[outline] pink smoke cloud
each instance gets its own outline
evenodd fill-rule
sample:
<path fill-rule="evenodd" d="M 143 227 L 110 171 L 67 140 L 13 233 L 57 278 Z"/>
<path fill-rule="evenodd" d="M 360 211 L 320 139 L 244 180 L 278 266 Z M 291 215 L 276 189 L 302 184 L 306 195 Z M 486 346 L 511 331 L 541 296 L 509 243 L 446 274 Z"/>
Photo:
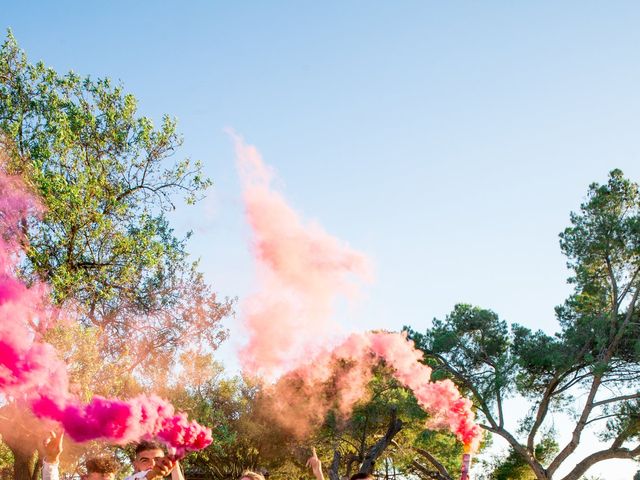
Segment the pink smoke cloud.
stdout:
<path fill-rule="evenodd" d="M 333 319 L 333 303 L 342 295 L 351 296 L 358 291 L 358 284 L 371 278 L 371 265 L 366 257 L 328 234 L 318 224 L 305 224 L 280 194 L 272 189 L 273 174 L 254 147 L 245 145 L 239 137 L 232 133 L 242 184 L 247 218 L 252 230 L 253 250 L 256 262 L 259 289 L 244 302 L 243 320 L 249 336 L 248 344 L 239 353 L 245 373 L 278 381 L 265 387 L 271 392 L 271 407 L 284 426 L 299 436 L 307 434 L 311 426 L 319 424 L 331 407 L 347 415 L 359 401 L 366 397 L 366 388 L 376 364 L 383 360 L 401 384 L 412 390 L 422 408 L 430 414 L 429 427 L 448 429 L 470 448 L 477 449 L 481 436 L 481 430 L 475 423 L 470 401 L 462 396 L 450 380 L 431 382 L 431 369 L 422 363 L 422 355 L 404 335 L 397 333 L 374 333 L 356 334 L 340 339 L 342 331 Z M 331 384 L 332 392 L 322 392 L 322 384 Z"/>
<path fill-rule="evenodd" d="M 129 400 L 108 399 L 96 395 L 87 405 L 74 400 L 68 401 L 62 405 L 56 403 L 49 397 L 43 396 L 33 402 L 32 407 L 36 415 L 59 422 L 70 437 L 79 442 L 102 439 L 118 444 L 125 444 L 143 439 L 156 438 L 165 443 L 175 455 L 176 458 L 181 458 L 189 451 L 201 450 L 212 443 L 211 430 L 193 421 L 189 421 L 185 413 L 176 413 L 173 406 L 167 401 L 156 396 L 140 395 Z"/>
<path fill-rule="evenodd" d="M 54 311 L 48 300 L 48 291 L 45 285 L 37 284 L 28 288 L 15 276 L 20 253 L 27 243 L 21 227 L 28 218 L 41 212 L 42 208 L 35 196 L 30 193 L 19 178 L 7 175 L 0 166 L 0 393 L 5 401 L 16 400 L 27 403 L 37 417 L 59 422 L 72 439 L 79 441 L 102 439 L 121 444 L 144 439 L 157 438 L 162 441 L 180 457 L 187 452 L 204 448 L 212 442 L 210 429 L 188 420 L 185 414 L 175 412 L 173 406 L 158 397 L 142 395 L 129 400 L 109 399 L 95 396 L 89 404 L 84 404 L 69 391 L 69 380 L 65 363 L 58 357 L 54 348 L 41 340 L 39 331 Z"/>
<path fill-rule="evenodd" d="M 316 223 L 305 224 L 280 194 L 272 189 L 273 172 L 265 165 L 256 149 L 245 145 L 237 135 L 231 134 L 235 141 L 236 156 L 243 186 L 243 195 L 247 218 L 253 232 L 253 248 L 261 289 L 243 304 L 245 325 L 249 338 L 248 344 L 242 349 L 240 357 L 245 370 L 271 378 L 297 366 L 311 354 L 319 353 L 319 346 L 333 338 L 340 327 L 330 320 L 334 302 L 340 294 L 350 296 L 356 293 L 358 282 L 371 279 L 371 265 L 366 257 L 328 234 Z"/>

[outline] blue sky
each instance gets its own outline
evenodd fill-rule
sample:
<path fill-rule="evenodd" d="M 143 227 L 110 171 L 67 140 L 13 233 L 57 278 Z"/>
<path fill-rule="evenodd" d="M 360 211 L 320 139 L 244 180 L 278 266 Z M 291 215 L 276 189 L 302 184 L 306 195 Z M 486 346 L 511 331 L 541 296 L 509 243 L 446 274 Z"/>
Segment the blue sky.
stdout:
<path fill-rule="evenodd" d="M 180 231 L 195 230 L 191 248 L 218 292 L 241 298 L 251 290 L 253 277 L 232 146 L 222 129 L 232 127 L 259 150 L 280 175 L 282 190 L 298 211 L 374 259 L 377 277 L 362 303 L 343 316 L 348 329 L 399 328 L 406 323 L 423 330 L 434 316 L 443 317 L 459 301 L 492 308 L 507 320 L 554 331 L 553 309 L 569 292 L 557 235 L 567 224 L 569 212 L 579 206 L 591 181 L 605 182 L 608 170 L 618 167 L 636 181 L 640 180 L 640 49 L 640 5 L 636 2 L 400 2 L 362 1 L 130 2 L 28 1 L 3 4 L 0 26 L 10 27 L 32 61 L 41 59 L 56 69 L 119 79 L 140 101 L 140 112 L 157 119 L 164 113 L 177 117 L 186 142 L 180 154 L 201 160 L 216 185 L 208 198 L 195 208 L 181 207 L 171 217 Z M 224 362 L 232 366 L 235 336 L 219 355 Z"/>

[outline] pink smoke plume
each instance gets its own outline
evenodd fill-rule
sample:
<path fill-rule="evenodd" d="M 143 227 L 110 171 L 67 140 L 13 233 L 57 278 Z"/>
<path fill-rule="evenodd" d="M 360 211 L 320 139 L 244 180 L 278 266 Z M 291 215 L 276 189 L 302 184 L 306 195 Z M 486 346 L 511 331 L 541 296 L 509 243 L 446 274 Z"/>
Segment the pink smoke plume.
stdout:
<path fill-rule="evenodd" d="M 468 447 L 475 450 L 481 438 L 481 430 L 475 423 L 471 402 L 463 397 L 450 380 L 431 382 L 431 369 L 421 362 L 422 354 L 403 334 L 382 332 L 350 335 L 340 341 L 341 329 L 332 319 L 332 307 L 339 295 L 357 293 L 358 280 L 369 280 L 371 269 L 368 259 L 328 234 L 316 224 L 306 225 L 280 194 L 272 189 L 273 175 L 254 147 L 245 145 L 239 137 L 232 133 L 242 184 L 247 217 L 253 233 L 253 248 L 257 266 L 259 289 L 244 302 L 244 323 L 250 339 L 239 354 L 245 373 L 279 380 L 266 388 L 272 393 L 272 407 L 285 426 L 298 435 L 306 434 L 310 425 L 319 424 L 329 408 L 336 407 L 345 415 L 363 398 L 375 364 L 383 360 L 401 384 L 412 390 L 422 408 L 430 414 L 429 427 L 446 428 Z M 321 385 L 331 384 L 331 392 L 322 391 Z"/>
<path fill-rule="evenodd" d="M 42 283 L 28 287 L 16 277 L 17 261 L 27 241 L 20 228 L 32 216 L 42 211 L 36 196 L 31 195 L 19 178 L 7 175 L 0 164 L 0 393 L 4 399 L 24 401 L 38 417 L 59 422 L 72 439 L 79 441 L 103 439 L 120 444 L 143 439 L 159 438 L 181 458 L 186 452 L 204 448 L 212 442 L 210 429 L 188 420 L 185 414 L 175 412 L 172 405 L 158 397 L 142 395 L 129 400 L 107 399 L 95 396 L 89 404 L 83 404 L 69 390 L 69 381 L 65 363 L 58 357 L 54 348 L 40 339 L 40 331 L 53 310 L 48 300 L 48 290 Z"/>
<path fill-rule="evenodd" d="M 271 188 L 273 174 L 263 162 L 256 149 L 245 144 L 233 133 L 238 164 L 244 188 L 244 199 L 247 217 L 254 233 L 253 244 L 261 290 L 244 303 L 245 323 L 249 339 L 240 356 L 244 369 L 271 378 L 298 365 L 311 354 L 318 353 L 321 345 L 335 336 L 338 326 L 330 321 L 333 303 L 339 294 L 351 295 L 357 291 L 357 281 L 370 279 L 371 268 L 366 257 L 326 233 L 315 223 L 304 225 L 297 214 L 286 202 L 282 196 Z"/>

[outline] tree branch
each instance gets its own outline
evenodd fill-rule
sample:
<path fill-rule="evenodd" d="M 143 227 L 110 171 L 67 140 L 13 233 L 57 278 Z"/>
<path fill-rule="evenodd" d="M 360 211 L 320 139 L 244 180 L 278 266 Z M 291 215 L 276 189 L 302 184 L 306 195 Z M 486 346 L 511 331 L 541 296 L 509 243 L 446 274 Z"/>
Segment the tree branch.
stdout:
<path fill-rule="evenodd" d="M 374 463 L 384 451 L 392 441 L 394 436 L 403 428 L 403 422 L 397 418 L 397 410 L 392 407 L 390 422 L 387 431 L 384 436 L 370 447 L 367 450 L 364 454 L 364 460 L 360 467 L 360 473 L 370 473 L 373 471 Z"/>
<path fill-rule="evenodd" d="M 601 375 L 595 375 L 584 407 L 572 435 L 571 439 L 554 459 L 547 469 L 550 478 L 551 477 L 566 458 L 573 453 L 579 444 L 582 432 L 587 424 L 587 422 L 593 408 L 593 402 L 596 394 L 601 383 Z"/>
<path fill-rule="evenodd" d="M 533 455 L 529 450 L 519 443 L 515 437 L 509 432 L 503 428 L 499 427 L 494 428 L 483 424 L 479 424 L 480 427 L 490 432 L 494 433 L 503 437 L 521 457 L 525 460 L 536 475 L 537 479 L 543 479 L 550 478 L 542 465 Z"/>
<path fill-rule="evenodd" d="M 586 457 L 581 461 L 564 477 L 560 480 L 577 480 L 594 464 L 604 460 L 616 458 L 627 459 L 635 459 L 640 453 L 640 444 L 631 450 L 626 448 L 610 448 L 596 452 Z"/>
<path fill-rule="evenodd" d="M 334 451 L 334 454 L 330 468 L 328 472 L 330 480 L 340 480 L 339 472 L 339 468 L 341 457 L 340 451 L 336 448 Z"/>
<path fill-rule="evenodd" d="M 430 479 L 435 480 L 454 480 L 449 476 L 444 476 L 439 472 L 430 470 L 425 466 L 421 464 L 415 459 L 411 461 L 411 466 L 415 468 L 419 473 Z"/>
<path fill-rule="evenodd" d="M 640 392 L 635 394 L 626 395 L 622 396 L 614 397 L 607 399 L 598 401 L 593 403 L 593 406 L 596 407 L 615 402 L 635 399 L 640 398 Z"/>
<path fill-rule="evenodd" d="M 432 455 L 427 451 L 421 448 L 417 447 L 413 447 L 413 450 L 421 455 L 427 459 L 436 469 L 444 478 L 451 478 L 449 473 L 442 463 L 441 463 Z"/>

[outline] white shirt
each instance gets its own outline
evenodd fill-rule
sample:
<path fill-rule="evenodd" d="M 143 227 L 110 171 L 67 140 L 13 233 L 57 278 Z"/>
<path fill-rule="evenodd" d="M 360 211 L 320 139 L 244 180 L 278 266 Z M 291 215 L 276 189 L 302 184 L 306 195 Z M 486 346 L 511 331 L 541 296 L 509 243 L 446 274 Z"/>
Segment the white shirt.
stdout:
<path fill-rule="evenodd" d="M 143 479 L 149 470 L 145 470 L 145 471 L 138 472 L 133 474 L 133 475 L 126 477 L 125 480 L 134 480 Z M 43 480 L 45 480 L 44 477 Z"/>
<path fill-rule="evenodd" d="M 49 463 L 44 460 L 42 470 L 42 480 L 59 480 L 59 475 L 58 462 L 54 463 Z"/>

